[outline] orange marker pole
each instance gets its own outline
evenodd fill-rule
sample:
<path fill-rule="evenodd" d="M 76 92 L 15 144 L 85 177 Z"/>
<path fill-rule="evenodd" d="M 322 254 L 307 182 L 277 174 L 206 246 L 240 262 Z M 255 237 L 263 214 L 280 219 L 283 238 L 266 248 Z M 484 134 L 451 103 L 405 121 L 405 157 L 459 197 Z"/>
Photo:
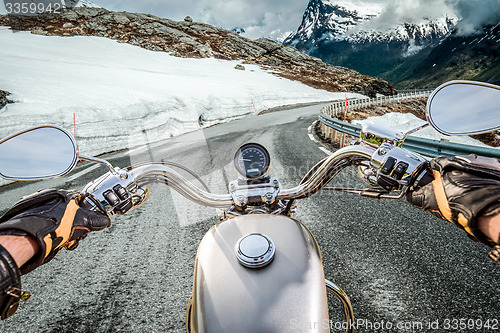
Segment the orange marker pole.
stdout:
<path fill-rule="evenodd" d="M 74 129 L 74 137 L 75 141 L 77 140 L 76 133 L 76 113 L 73 113 Z"/>

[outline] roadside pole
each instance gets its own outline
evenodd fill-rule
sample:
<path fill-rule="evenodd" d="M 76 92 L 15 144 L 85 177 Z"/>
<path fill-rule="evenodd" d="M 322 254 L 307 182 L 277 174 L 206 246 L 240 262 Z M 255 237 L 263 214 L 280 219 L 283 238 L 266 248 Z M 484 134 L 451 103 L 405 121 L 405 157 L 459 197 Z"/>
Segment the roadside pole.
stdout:
<path fill-rule="evenodd" d="M 347 111 L 347 107 L 348 101 L 347 95 L 345 95 L 346 97 L 345 105 L 344 116 L 344 122 L 346 122 Z M 347 134 L 343 133 L 342 138 L 342 149 L 345 145 L 345 135 Z"/>

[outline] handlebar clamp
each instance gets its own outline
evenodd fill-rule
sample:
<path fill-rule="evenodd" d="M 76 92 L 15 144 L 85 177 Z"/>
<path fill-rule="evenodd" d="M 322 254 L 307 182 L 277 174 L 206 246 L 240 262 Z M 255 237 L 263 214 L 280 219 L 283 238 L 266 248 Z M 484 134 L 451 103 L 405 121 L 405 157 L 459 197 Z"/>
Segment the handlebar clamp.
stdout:
<path fill-rule="evenodd" d="M 428 161 L 423 157 L 415 153 L 406 150 L 400 147 L 385 143 L 378 148 L 372 156 L 371 162 L 371 166 L 376 172 L 376 176 L 378 185 L 388 192 L 395 190 L 401 190 L 412 187 L 421 180 L 425 173 L 424 171 Z"/>
<path fill-rule="evenodd" d="M 96 209 L 104 211 L 109 215 L 124 214 L 134 206 L 133 201 L 133 195 L 137 192 L 138 187 L 134 179 L 130 174 L 123 170 L 118 169 L 116 174 L 109 172 L 105 174 L 89 184 L 84 188 L 83 193 L 88 196 L 87 201 L 96 206 Z"/>

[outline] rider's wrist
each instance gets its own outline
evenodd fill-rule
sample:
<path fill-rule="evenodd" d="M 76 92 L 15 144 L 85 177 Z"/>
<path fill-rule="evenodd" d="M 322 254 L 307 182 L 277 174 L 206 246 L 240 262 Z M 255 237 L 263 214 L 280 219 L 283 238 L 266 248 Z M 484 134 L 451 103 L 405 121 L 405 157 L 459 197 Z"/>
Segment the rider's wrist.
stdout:
<path fill-rule="evenodd" d="M 22 296 L 20 272 L 18 267 L 14 260 L 7 250 L 0 244 L 0 316 L 2 320 L 8 318 L 16 311 Z"/>
<path fill-rule="evenodd" d="M 500 214 L 497 214 L 493 216 L 483 216 L 478 219 L 478 228 L 485 236 L 493 241 L 498 244 L 500 243 Z"/>
<path fill-rule="evenodd" d="M 27 236 L 0 235 L 0 244 L 5 248 L 16 263 L 18 267 L 21 267 L 33 257 L 39 250 L 39 246 L 37 241 L 33 237 Z"/>

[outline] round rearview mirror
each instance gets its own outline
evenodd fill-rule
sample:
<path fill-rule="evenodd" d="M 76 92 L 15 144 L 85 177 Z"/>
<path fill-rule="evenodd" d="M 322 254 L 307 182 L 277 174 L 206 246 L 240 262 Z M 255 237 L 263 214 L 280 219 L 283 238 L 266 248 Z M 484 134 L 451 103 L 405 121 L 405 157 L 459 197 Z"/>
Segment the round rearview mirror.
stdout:
<path fill-rule="evenodd" d="M 484 133 L 500 129 L 500 87 L 490 84 L 471 81 L 451 81 L 440 86 L 432 93 L 427 103 L 427 118 L 430 124 L 439 132 L 446 135 L 468 135 Z"/>
<path fill-rule="evenodd" d="M 67 174 L 73 169 L 77 162 L 78 158 L 76 142 L 68 132 L 58 127 L 52 126 L 41 126 L 23 131 L 10 136 L 0 141 L 0 177 L 10 180 L 36 180 L 54 178 Z"/>

